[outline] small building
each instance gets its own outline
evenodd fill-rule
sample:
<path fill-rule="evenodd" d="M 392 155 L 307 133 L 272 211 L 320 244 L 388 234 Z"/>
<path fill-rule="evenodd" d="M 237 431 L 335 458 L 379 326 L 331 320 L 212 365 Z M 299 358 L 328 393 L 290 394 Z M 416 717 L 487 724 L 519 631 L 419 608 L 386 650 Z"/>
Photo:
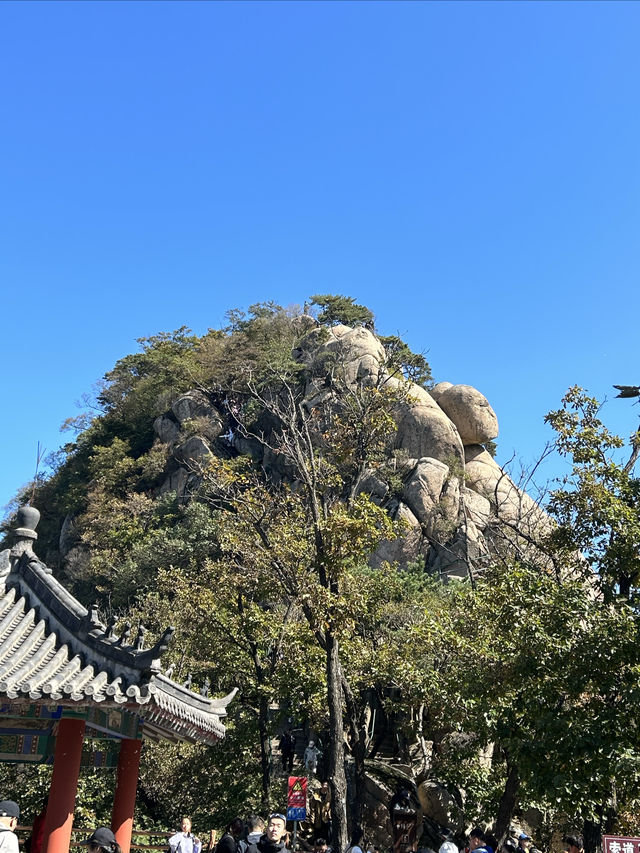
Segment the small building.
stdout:
<path fill-rule="evenodd" d="M 40 513 L 30 506 L 19 509 L 13 547 L 0 552 L 0 761 L 53 763 L 53 771 L 45 825 L 44 853 L 68 853 L 80 766 L 116 767 L 117 773 L 111 826 L 124 853 L 130 848 L 142 740 L 146 738 L 212 744 L 224 737 L 225 729 L 221 721 L 236 691 L 221 699 L 213 699 L 176 682 L 162 672 L 161 657 L 171 639 L 173 628 L 168 628 L 157 642 L 146 649 L 146 628 L 141 624 L 132 640 L 130 626 L 117 636 L 114 618 L 107 626 L 99 619 L 97 607 L 85 608 L 56 579 L 49 568 L 39 560 L 33 550 Z"/>

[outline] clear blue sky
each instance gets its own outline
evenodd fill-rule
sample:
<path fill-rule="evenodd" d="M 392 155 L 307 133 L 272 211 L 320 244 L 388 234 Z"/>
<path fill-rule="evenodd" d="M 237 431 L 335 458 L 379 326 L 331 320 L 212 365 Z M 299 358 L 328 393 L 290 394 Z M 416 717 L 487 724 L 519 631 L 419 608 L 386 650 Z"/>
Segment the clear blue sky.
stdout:
<path fill-rule="evenodd" d="M 640 3 L 444 3 L 362 2 L 81 2 L 0 4 L 0 77 L 2 90 L 0 266 L 3 300 L 0 506 L 33 474 L 37 441 L 53 451 L 64 439 L 58 426 L 78 410 L 74 404 L 119 358 L 136 349 L 135 338 L 186 325 L 199 333 L 223 323 L 225 310 L 271 299 L 287 306 L 320 291 L 351 295 L 374 310 L 381 333 L 399 333 L 428 356 L 436 379 L 474 385 L 486 394 L 500 418 L 499 459 L 533 460 L 549 436 L 542 418 L 573 382 L 610 397 L 612 383 L 640 384 L 637 354 L 640 262 Z M 618 400 L 605 408 L 613 424 L 627 434 L 637 426 L 639 409 Z"/>

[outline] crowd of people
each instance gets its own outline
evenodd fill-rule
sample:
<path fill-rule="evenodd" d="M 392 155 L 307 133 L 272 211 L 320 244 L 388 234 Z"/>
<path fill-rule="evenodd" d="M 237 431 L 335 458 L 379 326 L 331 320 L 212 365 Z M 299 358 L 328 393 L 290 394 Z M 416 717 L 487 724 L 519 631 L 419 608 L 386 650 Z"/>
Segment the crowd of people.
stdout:
<path fill-rule="evenodd" d="M 509 835 L 503 843 L 499 844 L 495 836 L 479 827 L 474 827 L 468 834 L 467 844 L 459 848 L 452 836 L 445 833 L 443 842 L 439 849 L 438 853 L 488 853 L 542 853 L 542 851 L 534 845 L 533 840 L 526 832 L 511 829 Z M 574 835 L 568 835 L 563 838 L 564 853 L 584 853 L 582 837 Z M 430 848 L 421 848 L 417 853 L 436 853 Z"/>
<path fill-rule="evenodd" d="M 285 814 L 272 813 L 266 823 L 260 816 L 252 815 L 246 821 L 238 817 L 230 822 L 217 844 L 212 840 L 205 846 L 191 833 L 191 824 L 188 818 L 183 819 L 182 830 L 170 839 L 170 853 L 288 853 L 292 848 L 290 834 L 287 830 Z M 452 834 L 445 831 L 442 836 L 443 841 L 437 853 L 541 853 L 540 849 L 534 846 L 532 838 L 526 832 L 513 830 L 501 845 L 493 835 L 479 827 L 474 827 L 465 838 L 465 844 L 457 845 Z M 354 832 L 345 853 L 380 853 L 379 847 L 366 843 L 362 830 L 358 828 Z M 312 841 L 302 838 L 302 847 L 315 853 L 334 853 L 326 837 L 315 835 Z M 584 853 L 582 839 L 578 836 L 570 835 L 563 838 L 565 853 Z M 416 853 L 436 853 L 431 847 L 420 847 Z"/>
<path fill-rule="evenodd" d="M 169 840 L 169 853 L 285 853 L 288 849 L 289 838 L 286 828 L 286 816 L 280 813 L 271 813 L 266 822 L 258 815 L 251 815 L 246 821 L 239 817 L 234 819 L 229 823 L 220 839 L 216 842 L 213 833 L 206 846 L 191 831 L 191 820 L 187 816 L 182 819 L 181 831 L 173 835 Z"/>
<path fill-rule="evenodd" d="M 169 853 L 290 853 L 293 847 L 291 835 L 286 828 L 287 819 L 283 813 L 271 813 L 266 821 L 258 815 L 251 815 L 248 819 L 235 818 L 228 824 L 223 834 L 217 842 L 213 836 L 205 844 L 191 832 L 191 820 L 186 817 L 182 819 L 181 830 L 173 835 L 169 840 Z M 311 840 L 300 837 L 298 847 L 316 853 L 333 853 L 327 838 L 317 835 Z M 366 853 L 361 846 L 362 830 L 355 829 L 346 853 Z M 378 847 L 372 847 L 367 853 L 379 853 Z"/>
<path fill-rule="evenodd" d="M 290 853 L 292 847 L 285 814 L 274 812 L 269 815 L 266 821 L 259 815 L 251 815 L 247 820 L 237 817 L 228 824 L 224 833 L 217 842 L 213 831 L 206 844 L 193 834 L 191 819 L 186 816 L 182 818 L 180 830 L 169 838 L 167 853 Z M 513 831 L 500 845 L 494 836 L 479 827 L 474 827 L 469 833 L 464 846 L 458 847 L 452 834 L 445 832 L 438 853 L 501 853 L 542 853 L 533 843 L 533 839 L 525 832 Z M 327 837 L 312 832 L 319 829 L 330 836 L 330 797 L 328 783 L 323 783 L 314 793 L 318 805 L 310 809 L 312 841 L 304 840 L 303 847 L 316 853 L 334 853 Z M 0 853 L 20 853 L 16 832 L 20 815 L 19 805 L 11 800 L 0 801 Z M 82 844 L 87 845 L 90 853 L 122 853 L 114 834 L 109 827 L 98 827 Z M 346 853 L 381 853 L 376 846 L 364 844 L 362 829 L 355 829 Z M 564 839 L 565 853 L 584 853 L 582 837 L 568 834 Z M 33 853 L 37 833 L 35 820 L 30 848 Z M 430 847 L 421 847 L 417 853 L 436 853 Z"/>
<path fill-rule="evenodd" d="M 459 848 L 452 837 L 445 835 L 445 839 L 439 849 L 438 853 L 460 853 L 461 849 L 468 853 L 542 853 L 533 844 L 533 840 L 527 833 L 512 831 L 507 839 L 500 846 L 497 839 L 492 834 L 485 831 L 480 827 L 474 827 L 468 834 L 468 840 L 464 847 Z M 435 853 L 429 848 L 422 848 L 422 853 Z"/>

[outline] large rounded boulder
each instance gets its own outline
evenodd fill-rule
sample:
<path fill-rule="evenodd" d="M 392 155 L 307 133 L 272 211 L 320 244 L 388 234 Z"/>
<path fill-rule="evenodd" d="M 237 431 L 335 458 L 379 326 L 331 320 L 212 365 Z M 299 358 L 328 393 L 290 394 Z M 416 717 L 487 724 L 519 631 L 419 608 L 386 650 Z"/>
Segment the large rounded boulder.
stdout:
<path fill-rule="evenodd" d="M 406 389 L 406 397 L 396 405 L 395 421 L 397 425 L 396 448 L 400 449 L 409 457 L 418 459 L 428 457 L 439 460 L 449 467 L 453 464 L 463 466 L 464 452 L 462 442 L 456 427 L 425 389 L 413 383 L 405 383 L 390 376 L 386 382 L 393 387 Z"/>
<path fill-rule="evenodd" d="M 377 381 L 380 369 L 385 360 L 385 351 L 383 345 L 373 333 L 364 327 L 353 327 L 338 325 L 328 329 L 324 327 L 312 330 L 302 341 L 293 353 L 295 359 L 309 365 L 312 375 L 324 377 L 338 367 L 340 373 L 340 377 L 349 388 L 359 382 L 374 384 Z"/>
<path fill-rule="evenodd" d="M 208 440 L 214 440 L 223 432 L 223 419 L 216 407 L 212 405 L 204 393 L 196 389 L 183 394 L 175 400 L 171 407 L 174 418 L 182 428 L 189 423 L 193 423 L 197 428 L 198 432 L 205 436 Z M 166 418 L 155 427 L 159 435 L 161 428 L 167 429 Z"/>
<path fill-rule="evenodd" d="M 461 384 L 446 388 L 437 394 L 437 403 L 457 428 L 464 445 L 481 444 L 498 436 L 498 421 L 495 413 L 485 396 L 472 386 Z M 446 383 L 440 383 L 440 387 Z"/>

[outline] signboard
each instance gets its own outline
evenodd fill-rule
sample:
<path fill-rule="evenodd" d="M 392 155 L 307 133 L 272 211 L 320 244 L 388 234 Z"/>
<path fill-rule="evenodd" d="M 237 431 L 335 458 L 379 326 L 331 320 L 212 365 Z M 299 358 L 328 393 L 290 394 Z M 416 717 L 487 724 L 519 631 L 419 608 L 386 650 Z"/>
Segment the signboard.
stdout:
<path fill-rule="evenodd" d="M 300 807 L 288 807 L 287 809 L 286 816 L 288 821 L 306 821 L 306 808 Z"/>
<path fill-rule="evenodd" d="M 289 776 L 288 781 L 287 806 L 287 820 L 296 821 L 302 821 L 306 820 L 306 814 L 308 781 L 307 777 L 301 777 Z"/>
<path fill-rule="evenodd" d="M 396 803 L 391 812 L 391 819 L 393 831 L 393 853 L 409 853 L 417 850 L 417 813 L 408 800 Z"/>
<path fill-rule="evenodd" d="M 603 853 L 640 853 L 640 838 L 626 837 L 602 835 Z"/>

